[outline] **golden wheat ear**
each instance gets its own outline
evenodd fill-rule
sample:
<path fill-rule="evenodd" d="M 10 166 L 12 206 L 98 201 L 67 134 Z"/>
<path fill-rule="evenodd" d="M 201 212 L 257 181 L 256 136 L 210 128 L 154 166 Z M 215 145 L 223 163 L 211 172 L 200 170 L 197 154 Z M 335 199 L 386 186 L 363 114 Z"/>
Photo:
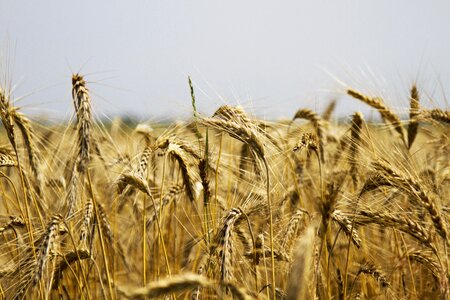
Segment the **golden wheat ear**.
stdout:
<path fill-rule="evenodd" d="M 322 163 L 325 161 L 325 156 L 324 152 L 325 142 L 324 137 L 325 139 L 324 133 L 323 122 L 320 116 L 308 109 L 301 109 L 296 112 L 296 113 L 293 118 L 293 121 L 297 119 L 305 119 L 310 121 L 313 125 L 315 129 L 318 141 L 318 150 L 320 155 L 320 159 Z"/>
<path fill-rule="evenodd" d="M 14 132 L 14 128 L 13 117 L 11 113 L 11 106 L 9 96 L 0 86 L 0 116 L 8 138 L 11 144 L 15 151 L 17 151 L 16 146 L 16 142 Z"/>
<path fill-rule="evenodd" d="M 86 83 L 82 75 L 77 74 L 73 74 L 72 79 L 72 92 L 73 102 L 77 118 L 78 145 L 77 166 L 79 172 L 84 173 L 86 168 L 90 161 L 91 135 L 93 121 L 92 116 L 91 100 L 88 89 L 86 87 Z"/>
<path fill-rule="evenodd" d="M 328 122 L 329 122 L 335 110 L 337 103 L 337 101 L 336 100 L 332 100 L 327 106 L 324 111 L 322 115 L 322 119 Z"/>
<path fill-rule="evenodd" d="M 315 293 L 311 291 L 314 289 L 312 281 L 314 260 L 314 248 L 316 233 L 315 235 L 316 230 L 313 226 L 309 226 L 305 231 L 301 238 L 299 239 L 295 248 L 294 261 L 289 278 L 287 292 L 287 299 L 290 300 L 307 299 Z"/>
<path fill-rule="evenodd" d="M 409 116 L 408 133 L 408 148 L 411 148 L 414 141 L 417 135 L 419 123 L 418 121 L 419 111 L 419 93 L 417 87 L 413 85 L 410 92 L 410 112 Z"/>
<path fill-rule="evenodd" d="M 372 107 L 378 110 L 383 120 L 390 122 L 394 128 L 399 134 L 403 142 L 406 144 L 405 137 L 401 121 L 397 114 L 393 111 L 387 106 L 385 104 L 381 98 L 377 97 L 371 97 L 363 94 L 357 91 L 352 89 L 348 89 L 347 92 L 348 95 L 363 102 Z"/>
<path fill-rule="evenodd" d="M 40 161 L 39 152 L 35 144 L 35 135 L 33 130 L 31 124 L 30 120 L 23 114 L 19 112 L 17 108 L 13 108 L 15 109 L 11 109 L 11 114 L 17 127 L 21 133 L 28 155 L 28 160 L 32 171 L 36 179 L 37 185 L 37 191 L 40 197 L 43 197 L 44 180 Z"/>
<path fill-rule="evenodd" d="M 186 193 L 191 203 L 195 203 L 196 199 L 195 186 L 194 188 L 195 181 L 194 168 L 192 167 L 190 162 L 198 163 L 200 157 L 198 153 L 187 143 L 177 139 L 169 138 L 161 141 L 157 144 L 157 148 L 165 150 L 166 154 L 177 162 L 181 172 Z"/>
<path fill-rule="evenodd" d="M 421 116 L 426 119 L 431 120 L 432 120 L 443 123 L 449 125 L 450 123 L 450 111 L 443 110 L 439 109 L 433 109 L 431 110 L 424 110 L 421 112 Z"/>
<path fill-rule="evenodd" d="M 363 116 L 361 113 L 358 112 L 353 115 L 351 129 L 350 127 L 351 139 L 349 149 L 349 159 L 348 159 L 350 166 L 350 174 L 352 178 L 355 188 L 358 183 L 358 169 L 357 162 L 359 149 L 361 140 L 361 136 L 362 126 L 364 121 Z"/>

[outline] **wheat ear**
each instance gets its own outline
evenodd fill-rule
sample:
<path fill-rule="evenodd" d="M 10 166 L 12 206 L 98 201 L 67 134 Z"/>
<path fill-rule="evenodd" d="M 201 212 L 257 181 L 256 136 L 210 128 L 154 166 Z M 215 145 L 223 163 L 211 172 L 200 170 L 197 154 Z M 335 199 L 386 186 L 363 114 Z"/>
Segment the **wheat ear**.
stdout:
<path fill-rule="evenodd" d="M 357 91 L 352 89 L 348 89 L 347 94 L 351 96 L 356 99 L 357 99 L 378 110 L 381 115 L 383 119 L 389 121 L 393 125 L 395 130 L 399 133 L 401 137 L 403 142 L 405 142 L 405 138 L 403 130 L 400 119 L 391 109 L 384 104 L 382 99 L 377 97 L 375 98 L 364 95 Z"/>
<path fill-rule="evenodd" d="M 91 134 L 92 126 L 92 117 L 91 100 L 84 78 L 78 74 L 73 74 L 72 79 L 72 94 L 74 106 L 77 117 L 78 146 L 77 163 L 77 168 L 79 172 L 83 174 L 90 161 Z"/>
<path fill-rule="evenodd" d="M 301 109 L 296 112 L 296 113 L 293 118 L 293 122 L 296 119 L 305 119 L 310 121 L 313 125 L 316 132 L 317 137 L 318 141 L 319 152 L 322 163 L 325 161 L 324 146 L 325 146 L 324 135 L 323 122 L 319 115 L 318 115 L 314 112 L 308 109 Z"/>
<path fill-rule="evenodd" d="M 220 261 L 221 281 L 230 281 L 232 278 L 231 265 L 232 267 L 232 252 L 233 248 L 232 241 L 233 228 L 242 216 L 242 211 L 237 208 L 232 208 L 227 214 L 224 219 L 223 224 L 215 239 L 216 243 L 219 245 L 220 251 Z"/>
<path fill-rule="evenodd" d="M 428 212 L 438 233 L 442 236 L 443 240 L 447 242 L 447 226 L 437 208 L 436 205 L 438 197 L 417 180 L 405 173 L 396 171 L 387 163 L 381 160 L 373 163 L 374 168 L 378 171 L 395 185 L 411 195 L 417 197 Z"/>
<path fill-rule="evenodd" d="M 417 118 L 419 114 L 419 93 L 417 87 L 413 85 L 410 92 L 410 112 L 409 116 L 408 133 L 408 148 L 412 148 L 411 147 L 417 135 L 418 129 L 419 124 Z"/>

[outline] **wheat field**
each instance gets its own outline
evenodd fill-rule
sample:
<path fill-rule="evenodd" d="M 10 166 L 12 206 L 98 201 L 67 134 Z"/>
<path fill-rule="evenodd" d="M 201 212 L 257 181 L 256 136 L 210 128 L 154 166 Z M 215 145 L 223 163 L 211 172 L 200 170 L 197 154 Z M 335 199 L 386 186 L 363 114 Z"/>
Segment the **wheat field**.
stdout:
<path fill-rule="evenodd" d="M 345 122 L 337 121 L 332 101 L 323 113 L 301 108 L 292 112 L 291 120 L 269 121 L 256 118 L 238 106 L 220 106 L 212 116 L 203 116 L 196 110 L 194 90 L 190 81 L 193 115 L 191 119 L 167 125 L 142 123 L 130 128 L 118 118 L 110 124 L 103 124 L 94 118 L 89 88 L 82 75 L 74 74 L 72 78 L 74 117 L 68 124 L 43 124 L 26 116 L 15 103 L 8 86 L 0 87 L 1 142 L 0 160 L 0 299 L 371 299 L 449 299 L 449 279 L 448 230 L 450 214 L 450 111 L 422 108 L 419 89 L 413 86 L 403 100 L 408 117 L 401 117 L 376 95 L 366 95 L 351 87 L 346 88 L 348 95 L 372 108 L 381 117 L 379 122 L 367 121 L 362 113 L 349 111 Z"/>

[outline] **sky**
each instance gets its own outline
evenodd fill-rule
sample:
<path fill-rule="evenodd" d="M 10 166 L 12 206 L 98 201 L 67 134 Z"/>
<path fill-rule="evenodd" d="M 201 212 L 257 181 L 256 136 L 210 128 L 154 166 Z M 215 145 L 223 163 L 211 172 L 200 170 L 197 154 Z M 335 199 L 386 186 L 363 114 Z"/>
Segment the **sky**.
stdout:
<path fill-rule="evenodd" d="M 166 118 L 186 118 L 193 114 L 187 77 L 191 76 L 195 88 L 197 107 L 200 113 L 209 115 L 222 104 L 238 104 L 257 116 L 270 119 L 292 117 L 297 109 L 307 107 L 320 113 L 331 99 L 338 99 L 338 114 L 345 116 L 357 111 L 370 112 L 367 106 L 345 96 L 346 87 L 350 86 L 370 95 L 380 96 L 398 112 L 405 113 L 408 107 L 408 91 L 414 82 L 419 86 L 423 105 L 448 109 L 450 96 L 450 1 L 364 1 L 360 0 L 322 1 L 236 1 L 177 1 L 158 0 L 150 1 L 38 1 L 2 0 L 0 12 L 0 75 L 13 83 L 16 104 L 32 115 L 68 117 L 73 113 L 71 94 L 71 73 L 78 73 L 85 76 L 97 117 L 123 115 L 156 120 Z"/>

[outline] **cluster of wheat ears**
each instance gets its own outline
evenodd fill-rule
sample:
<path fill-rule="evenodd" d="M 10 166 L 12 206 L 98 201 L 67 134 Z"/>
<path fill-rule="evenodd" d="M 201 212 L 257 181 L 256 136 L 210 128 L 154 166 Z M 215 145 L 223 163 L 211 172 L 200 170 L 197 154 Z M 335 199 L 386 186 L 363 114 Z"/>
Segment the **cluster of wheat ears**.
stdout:
<path fill-rule="evenodd" d="M 51 126 L 33 122 L 16 107 L 7 86 L 0 87 L 0 112 L 2 124 L 0 161 L 0 298 L 5 299 L 140 299 L 148 298 L 214 299 L 445 299 L 449 297 L 448 227 L 450 215 L 449 111 L 425 108 L 420 105 L 418 89 L 413 85 L 409 97 L 409 118 L 401 118 L 378 97 L 371 97 L 349 88 L 348 95 L 367 104 L 380 113 L 382 123 L 366 122 L 362 114 L 356 111 L 347 123 L 333 121 L 334 101 L 321 115 L 308 109 L 299 109 L 289 121 L 270 122 L 254 118 L 239 107 L 223 105 L 210 117 L 203 116 L 196 111 L 194 90 L 189 79 L 194 115 L 189 122 L 177 122 L 169 126 L 140 124 L 135 128 L 126 127 L 119 119 L 106 126 L 94 118 L 88 89 L 82 75 L 72 76 L 72 93 L 75 112 L 73 122 Z"/>

